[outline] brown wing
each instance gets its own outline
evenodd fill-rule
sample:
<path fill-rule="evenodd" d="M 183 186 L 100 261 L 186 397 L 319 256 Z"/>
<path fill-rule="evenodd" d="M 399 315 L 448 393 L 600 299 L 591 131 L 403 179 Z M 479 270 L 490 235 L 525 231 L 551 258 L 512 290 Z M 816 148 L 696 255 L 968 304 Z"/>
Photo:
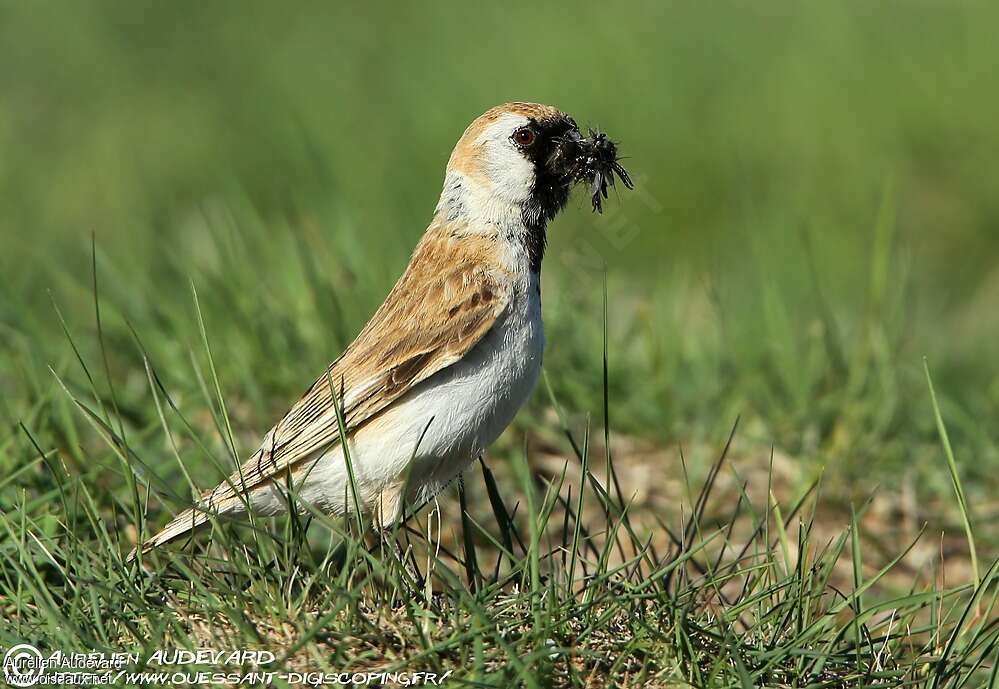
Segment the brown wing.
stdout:
<path fill-rule="evenodd" d="M 345 425 L 349 433 L 375 417 L 420 382 L 461 359 L 487 333 L 511 300 L 509 288 L 496 266 L 494 243 L 471 236 L 458 237 L 445 229 L 432 227 L 418 246 L 408 268 L 367 325 L 339 359 L 332 363 L 281 421 L 266 436 L 259 450 L 228 480 L 209 493 L 209 507 L 277 476 L 320 449 L 331 447 L 340 441 L 330 381 L 344 412 Z"/>

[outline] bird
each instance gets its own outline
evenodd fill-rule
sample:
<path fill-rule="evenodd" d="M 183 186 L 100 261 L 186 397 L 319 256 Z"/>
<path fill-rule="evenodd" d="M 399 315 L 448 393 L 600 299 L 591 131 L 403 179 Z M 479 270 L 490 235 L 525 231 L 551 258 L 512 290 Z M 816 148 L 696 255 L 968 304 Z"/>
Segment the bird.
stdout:
<path fill-rule="evenodd" d="M 259 447 L 238 470 L 130 552 L 128 559 L 191 533 L 215 516 L 276 515 L 288 511 L 290 490 L 296 500 L 330 515 L 364 514 L 376 528 L 388 529 L 402 518 L 405 505 L 421 504 L 439 493 L 499 436 L 532 394 L 541 372 L 545 339 L 542 315 L 540 274 L 547 241 L 547 226 L 566 205 L 577 181 L 589 185 L 595 211 L 616 174 L 629 189 L 633 185 L 617 158 L 615 145 L 597 130 L 584 137 L 572 117 L 553 106 L 526 102 L 509 102 L 489 109 L 466 128 L 447 161 L 442 192 L 430 222 L 403 273 L 382 304 L 353 341 L 263 438 Z"/>

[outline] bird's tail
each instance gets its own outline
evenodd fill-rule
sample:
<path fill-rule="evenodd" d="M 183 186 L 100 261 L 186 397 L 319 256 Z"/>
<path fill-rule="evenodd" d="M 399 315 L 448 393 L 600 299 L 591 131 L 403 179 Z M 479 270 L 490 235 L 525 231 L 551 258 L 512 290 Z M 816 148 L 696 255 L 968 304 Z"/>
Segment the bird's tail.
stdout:
<path fill-rule="evenodd" d="M 157 533 L 132 550 L 126 558 L 126 563 L 135 558 L 140 547 L 144 554 L 151 549 L 170 542 L 190 533 L 208 521 L 210 517 L 208 511 L 196 509 L 188 509 L 176 517 Z"/>

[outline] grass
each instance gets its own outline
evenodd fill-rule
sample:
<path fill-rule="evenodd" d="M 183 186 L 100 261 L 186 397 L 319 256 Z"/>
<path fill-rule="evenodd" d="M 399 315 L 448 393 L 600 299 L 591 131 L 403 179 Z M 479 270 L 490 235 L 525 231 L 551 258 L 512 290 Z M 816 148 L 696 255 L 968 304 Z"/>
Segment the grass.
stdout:
<path fill-rule="evenodd" d="M 999 393 L 996 207 L 991 162 L 999 158 L 999 102 L 989 84 L 997 9 L 973 3 L 743 7 L 640 3 L 520 9 L 446 4 L 353 10 L 327 5 L 279 13 L 267 5 L 6 5 L 0 12 L 0 62 L 7 65 L 0 126 L 0 647 L 30 641 L 45 649 L 150 651 L 160 646 L 267 647 L 282 668 L 453 670 L 453 684 L 553 686 L 996 686 L 996 587 Z M 545 382 L 513 427 L 439 504 L 423 508 L 395 537 L 409 552 L 405 568 L 357 525 L 317 515 L 214 524 L 206 536 L 146 557 L 147 574 L 121 561 L 132 545 L 229 473 L 308 382 L 348 343 L 391 287 L 429 215 L 447 154 L 466 121 L 497 101 L 523 97 L 556 103 L 621 139 L 638 189 L 613 200 L 599 219 L 580 201 L 554 223 L 544 272 Z"/>
<path fill-rule="evenodd" d="M 925 534 L 886 556 L 870 552 L 863 525 L 874 498 L 859 506 L 837 534 L 820 534 L 823 478 L 814 479 L 791 503 L 776 498 L 773 450 L 750 449 L 768 455 L 766 472 L 745 478 L 733 457 L 741 431 L 735 427 L 697 488 L 682 452 L 683 495 L 662 514 L 623 491 L 613 436 L 610 375 L 605 376 L 601 449 L 588 423 L 578 434 L 564 417 L 556 422 L 566 454 L 556 471 L 538 469 L 530 442 L 507 462 L 480 463 L 460 490 L 408 520 L 394 535 L 405 557 L 365 535 L 354 519 L 333 520 L 320 513 L 241 524 L 214 523 L 209 534 L 172 550 L 153 551 L 131 565 L 122 559 L 165 503 L 175 509 L 190 503 L 152 470 L 149 456 L 167 452 L 181 469 L 200 456 L 222 472 L 240 453 L 210 333 L 195 291 L 190 306 L 200 340 L 189 362 L 202 398 L 191 405 L 200 422 L 183 410 L 135 332 L 132 345 L 142 358 L 145 390 L 130 393 L 156 410 L 145 425 L 130 418 L 109 364 L 97 272 L 92 282 L 98 358 L 96 365 L 79 354 L 84 347 L 66 330 L 84 388 L 56 375 L 60 386 L 43 401 L 53 409 L 37 415 L 76 443 L 44 449 L 30 418 L 18 431 L 34 457 L 1 485 L 5 491 L 29 477 L 49 483 L 47 490 L 17 490 L 19 505 L 1 515 L 3 646 L 29 641 L 44 649 L 135 651 L 142 671 L 156 648 L 270 648 L 278 657 L 266 670 L 309 672 L 449 671 L 454 685 L 595 686 L 993 686 L 999 639 L 996 564 L 979 573 L 973 556 L 973 578 L 948 578 L 946 559 L 912 575 L 904 588 L 890 582 Z M 968 506 L 936 397 L 931 398 L 969 546 L 975 552 Z M 604 367 L 614 354 L 605 341 Z"/>

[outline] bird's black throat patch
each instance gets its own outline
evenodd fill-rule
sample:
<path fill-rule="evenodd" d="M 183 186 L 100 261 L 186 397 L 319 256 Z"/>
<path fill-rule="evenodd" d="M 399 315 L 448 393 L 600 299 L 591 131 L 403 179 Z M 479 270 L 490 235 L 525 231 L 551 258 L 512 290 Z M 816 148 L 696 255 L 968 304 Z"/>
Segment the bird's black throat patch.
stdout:
<path fill-rule="evenodd" d="M 569 117 L 559 117 L 548 120 L 531 122 L 529 126 L 534 130 L 537 136 L 535 143 L 523 152 L 534 165 L 535 181 L 530 200 L 522 208 L 522 219 L 526 230 L 525 243 L 532 271 L 540 271 L 547 241 L 546 226 L 567 204 L 573 181 L 569 173 L 576 154 L 573 148 L 572 133 L 577 131 L 575 123 Z"/>

